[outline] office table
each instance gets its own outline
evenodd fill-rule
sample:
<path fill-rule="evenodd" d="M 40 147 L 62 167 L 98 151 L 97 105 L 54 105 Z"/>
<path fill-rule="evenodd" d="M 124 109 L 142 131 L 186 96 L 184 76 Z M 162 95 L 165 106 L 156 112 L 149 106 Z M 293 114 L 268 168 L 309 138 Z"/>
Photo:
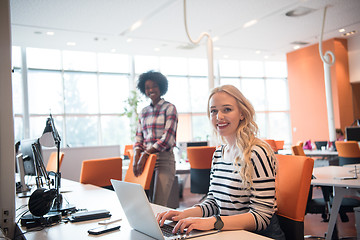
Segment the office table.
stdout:
<path fill-rule="evenodd" d="M 326 240 L 331 239 L 340 207 L 342 200 L 345 195 L 357 195 L 360 188 L 360 178 L 354 179 L 343 180 L 339 178 L 346 177 L 353 177 L 355 174 L 354 167 L 344 166 L 326 166 L 326 167 L 313 168 L 313 175 L 317 178 L 312 180 L 310 184 L 320 186 L 332 186 L 334 189 L 334 197 L 331 209 L 330 218 L 327 231 Z"/>
<path fill-rule="evenodd" d="M 305 148 L 304 152 L 306 156 L 313 157 L 321 157 L 325 158 L 334 157 L 338 156 L 338 152 L 337 151 L 325 150 L 306 150 Z M 285 150 L 279 150 L 278 152 L 279 154 L 288 155 L 292 155 L 292 151 L 288 149 L 283 149 Z"/>
<path fill-rule="evenodd" d="M 132 229 L 128 223 L 117 197 L 114 191 L 109 190 L 91 185 L 82 184 L 71 180 L 62 179 L 61 191 L 65 202 L 66 199 L 70 204 L 74 204 L 77 209 L 97 210 L 102 209 L 106 209 L 110 211 L 112 215 L 110 220 L 122 218 L 122 221 L 118 222 L 122 226 L 120 230 L 107 233 L 97 236 L 88 234 L 87 230 L 101 226 L 97 223 L 105 219 L 100 219 L 74 223 L 60 223 L 51 227 L 46 228 L 40 231 L 29 232 L 24 234 L 25 238 L 31 240 L 42 240 L 49 239 L 53 240 L 62 239 L 74 239 L 78 240 L 87 239 L 94 239 L 100 237 L 105 240 L 122 239 L 139 240 L 154 239 L 150 237 Z M 216 234 L 195 238 L 200 240 L 235 239 L 242 239 L 263 240 L 270 239 L 244 230 L 240 230 L 236 231 L 223 231 Z M 28 198 L 16 198 L 16 209 L 23 205 L 27 204 Z M 153 209 L 155 214 L 162 211 L 166 210 L 167 208 L 158 205 L 152 204 Z M 21 209 L 16 212 L 18 218 L 22 210 Z M 26 232 L 26 228 L 21 228 L 22 232 Z"/>

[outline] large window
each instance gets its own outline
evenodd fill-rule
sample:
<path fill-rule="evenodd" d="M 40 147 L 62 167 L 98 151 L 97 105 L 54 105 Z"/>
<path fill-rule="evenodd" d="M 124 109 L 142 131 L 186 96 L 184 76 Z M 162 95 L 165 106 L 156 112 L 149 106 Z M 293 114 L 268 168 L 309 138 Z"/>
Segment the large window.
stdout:
<path fill-rule="evenodd" d="M 140 73 L 150 70 L 159 70 L 168 77 L 169 83 L 168 91 L 164 98 L 176 106 L 179 116 L 177 141 L 185 141 L 210 140 L 211 130 L 206 114 L 207 102 L 209 91 L 207 60 L 170 57 L 140 56 L 131 56 L 119 54 L 67 51 L 44 49 L 13 47 L 13 98 L 15 118 L 15 140 L 40 137 L 45 126 L 45 122 L 50 113 L 54 116 L 56 126 L 62 138 L 63 146 L 123 145 L 132 143 L 131 124 L 132 120 L 123 114 L 126 103 L 131 91 L 136 90 L 136 81 Z M 261 137 L 284 139 L 288 143 L 291 138 L 286 70 L 286 65 L 282 62 L 261 62 L 229 60 L 215 62 L 216 67 L 219 71 L 219 75 L 215 77 L 223 84 L 232 84 L 239 88 L 255 107 Z M 141 102 L 138 110 L 149 104 L 149 100 L 139 93 Z"/>

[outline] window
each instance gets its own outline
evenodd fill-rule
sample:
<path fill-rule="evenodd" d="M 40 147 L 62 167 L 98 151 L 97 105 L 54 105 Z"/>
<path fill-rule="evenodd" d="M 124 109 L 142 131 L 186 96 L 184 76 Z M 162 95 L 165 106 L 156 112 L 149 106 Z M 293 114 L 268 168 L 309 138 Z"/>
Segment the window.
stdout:
<path fill-rule="evenodd" d="M 64 51 L 49 49 L 27 48 L 25 52 L 19 47 L 13 46 L 13 97 L 15 120 L 15 140 L 41 137 L 47 119 L 50 113 L 53 115 L 56 127 L 62 139 L 62 146 L 68 146 L 123 145 L 132 143 L 131 119 L 123 115 L 127 100 L 133 90 L 137 90 L 136 85 L 139 74 L 151 70 L 160 71 L 167 76 L 169 81 L 168 92 L 162 97 L 176 106 L 179 117 L 177 142 L 192 141 L 206 141 L 210 140 L 212 130 L 207 115 L 207 103 L 209 91 L 208 74 L 208 59 L 198 59 L 171 57 L 143 56 L 132 56 L 121 54 L 100 53 L 71 51 Z M 282 62 L 266 62 L 250 61 L 222 60 L 214 63 L 214 68 L 219 70 L 218 78 L 221 84 L 232 84 L 239 88 L 252 103 L 256 111 L 256 119 L 260 132 L 260 137 L 266 138 L 283 139 L 287 142 L 291 140 L 286 64 Z M 149 104 L 149 99 L 139 93 L 139 102 L 138 111 Z M 22 59 L 26 59 L 27 68 L 22 70 Z"/>

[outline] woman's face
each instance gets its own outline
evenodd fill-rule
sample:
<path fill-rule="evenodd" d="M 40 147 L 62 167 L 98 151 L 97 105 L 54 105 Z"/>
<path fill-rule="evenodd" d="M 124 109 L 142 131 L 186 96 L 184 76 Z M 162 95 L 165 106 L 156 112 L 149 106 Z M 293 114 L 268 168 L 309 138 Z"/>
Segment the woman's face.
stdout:
<path fill-rule="evenodd" d="M 239 108 L 236 99 L 230 95 L 224 92 L 217 92 L 211 97 L 209 102 L 210 112 L 210 119 L 212 124 L 219 134 L 229 140 L 230 139 L 236 136 L 236 131 L 239 125 L 240 121 L 244 119 L 244 117 Z"/>
<path fill-rule="evenodd" d="M 153 104 L 156 104 L 160 99 L 160 91 L 159 87 L 157 83 L 151 80 L 147 80 L 145 83 L 145 93 L 147 97 L 148 97 L 152 100 Z"/>

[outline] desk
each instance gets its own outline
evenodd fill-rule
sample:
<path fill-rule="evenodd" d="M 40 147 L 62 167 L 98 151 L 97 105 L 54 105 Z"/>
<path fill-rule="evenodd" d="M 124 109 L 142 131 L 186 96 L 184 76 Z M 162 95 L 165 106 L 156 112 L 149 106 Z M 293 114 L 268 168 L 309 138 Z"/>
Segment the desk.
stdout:
<path fill-rule="evenodd" d="M 336 157 L 338 156 L 338 152 L 337 151 L 325 150 L 304 150 L 305 155 L 311 157 L 324 157 L 322 158 Z M 279 154 L 288 155 L 292 155 L 292 151 L 288 149 L 284 149 L 286 150 L 279 150 L 278 152 Z"/>
<path fill-rule="evenodd" d="M 328 225 L 328 229 L 326 238 L 327 240 L 331 239 L 342 200 L 345 195 L 356 195 L 360 188 L 360 178 L 351 180 L 341 180 L 336 178 L 343 177 L 354 177 L 354 168 L 350 167 L 332 166 L 313 168 L 313 174 L 316 178 L 311 181 L 311 185 L 324 186 L 330 186 L 334 187 L 334 198 L 331 209 L 330 218 Z"/>
<path fill-rule="evenodd" d="M 120 230 L 96 236 L 89 235 L 87 232 L 88 229 L 99 227 L 98 222 L 104 219 L 87 221 L 75 223 L 61 223 L 43 230 L 34 232 L 29 232 L 24 235 L 28 240 L 44 240 L 49 239 L 53 240 L 62 239 L 75 239 L 79 240 L 86 239 L 94 239 L 100 237 L 105 240 L 122 239 L 140 240 L 154 239 L 132 229 L 129 225 L 127 221 L 117 197 L 114 191 L 109 190 L 91 185 L 86 185 L 70 180 L 62 179 L 62 186 L 61 191 L 65 191 L 63 194 L 64 199 L 75 205 L 77 209 L 84 209 L 93 210 L 106 209 L 110 211 L 112 215 L 111 219 L 116 219 L 120 218 L 124 219 L 120 222 L 121 228 Z M 236 231 L 224 231 L 217 234 L 214 234 L 197 238 L 195 238 L 201 240 L 234 239 L 246 239 L 263 240 L 270 239 L 247 231 L 241 230 Z M 28 199 L 22 198 L 16 198 L 16 209 L 27 203 Z M 152 204 L 153 209 L 155 214 L 166 209 L 167 208 L 161 206 Z M 20 229 L 25 232 L 25 227 Z"/>

